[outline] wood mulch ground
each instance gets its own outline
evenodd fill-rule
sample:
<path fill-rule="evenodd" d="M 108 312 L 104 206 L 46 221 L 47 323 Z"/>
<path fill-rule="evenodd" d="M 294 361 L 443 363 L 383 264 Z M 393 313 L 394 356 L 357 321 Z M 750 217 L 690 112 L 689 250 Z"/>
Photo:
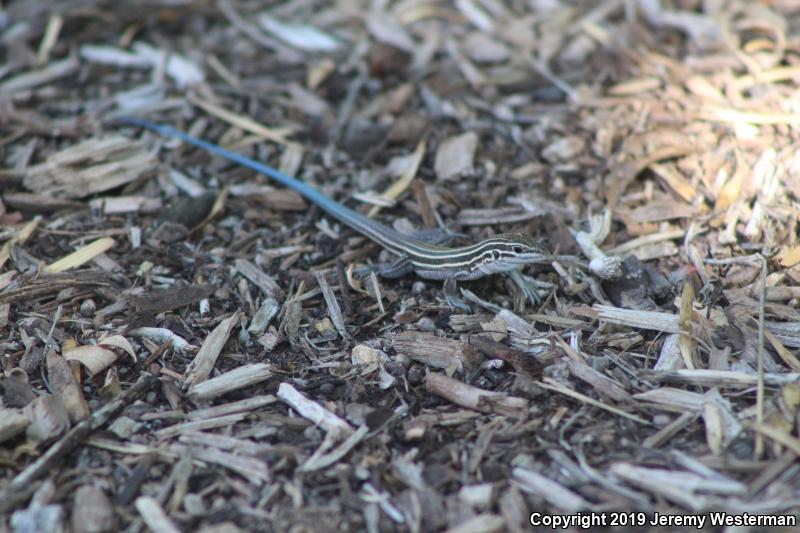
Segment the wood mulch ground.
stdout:
<path fill-rule="evenodd" d="M 677 531 L 694 524 L 708 531 L 796 531 L 800 505 L 800 241 L 800 4 L 794 0 L 438 0 L 260 2 L 253 0 L 16 0 L 0 10 L 0 532 L 75 531 L 521 531 L 605 525 L 620 530 Z M 447 227 L 465 244 L 508 231 L 548 238 L 556 255 L 523 271 L 541 294 L 534 305 L 503 275 L 459 285 L 470 312 L 447 307 L 441 283 L 413 278 L 384 280 L 363 270 L 392 261 L 381 248 L 269 179 L 170 139 L 115 121 L 122 116 L 142 117 L 179 128 L 292 174 L 401 233 Z"/>

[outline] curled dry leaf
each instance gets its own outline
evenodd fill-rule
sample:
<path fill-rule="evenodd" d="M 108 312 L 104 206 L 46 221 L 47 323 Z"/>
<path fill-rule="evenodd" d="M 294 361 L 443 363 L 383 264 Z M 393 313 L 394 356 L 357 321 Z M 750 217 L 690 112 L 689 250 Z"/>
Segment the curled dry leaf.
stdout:
<path fill-rule="evenodd" d="M 137 362 L 137 358 L 132 345 L 126 338 L 120 335 L 113 335 L 103 338 L 99 343 L 99 345 L 110 347 L 118 348 L 129 354 L 133 360 L 133 362 Z"/>
<path fill-rule="evenodd" d="M 116 361 L 117 355 L 113 350 L 97 345 L 84 345 L 68 350 L 64 352 L 64 357 L 69 361 L 77 361 L 85 367 L 91 376 L 94 376 L 108 367 Z"/>
<path fill-rule="evenodd" d="M 134 362 L 138 361 L 133 347 L 127 339 L 120 335 L 114 335 L 103 338 L 98 345 L 87 345 L 64 350 L 64 358 L 69 361 L 76 361 L 86 367 L 90 375 L 93 376 L 106 369 L 116 361 L 117 357 L 117 353 L 109 348 L 116 348 L 130 355 Z"/>

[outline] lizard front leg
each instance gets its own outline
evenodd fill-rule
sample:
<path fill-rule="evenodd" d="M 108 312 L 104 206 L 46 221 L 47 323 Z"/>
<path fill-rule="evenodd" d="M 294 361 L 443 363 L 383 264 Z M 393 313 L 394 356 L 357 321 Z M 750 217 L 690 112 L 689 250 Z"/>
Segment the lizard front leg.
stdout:
<path fill-rule="evenodd" d="M 508 272 L 508 275 L 526 298 L 529 301 L 535 306 L 539 306 L 541 303 L 541 299 L 538 293 L 538 291 L 534 283 L 525 277 L 519 269 L 515 269 Z"/>

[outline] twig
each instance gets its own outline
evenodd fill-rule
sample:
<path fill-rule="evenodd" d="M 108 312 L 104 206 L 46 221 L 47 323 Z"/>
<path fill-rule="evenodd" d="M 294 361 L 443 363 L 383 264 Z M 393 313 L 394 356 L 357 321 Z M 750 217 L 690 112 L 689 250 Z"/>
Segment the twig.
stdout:
<path fill-rule="evenodd" d="M 766 258 L 761 254 L 754 254 L 749 256 L 716 260 L 705 260 L 706 264 L 735 264 L 751 266 L 757 262 L 761 265 L 759 296 L 758 341 L 757 365 L 758 369 L 756 408 L 756 421 L 759 426 L 763 426 L 764 414 L 764 393 L 765 371 L 764 367 L 765 349 L 765 312 L 766 290 L 766 280 L 768 269 Z M 763 434 L 756 432 L 754 455 L 757 459 L 763 454 L 764 448 Z"/>
<path fill-rule="evenodd" d="M 384 306 L 382 299 L 382 295 L 381 286 L 379 282 L 378 278 L 375 272 L 371 271 L 368 278 L 370 285 L 373 290 L 374 296 L 378 305 L 379 309 L 382 314 L 386 312 Z"/>
<path fill-rule="evenodd" d="M 60 320 L 62 312 L 62 306 L 59 304 L 54 314 L 53 320 L 47 336 L 44 343 L 43 352 L 46 353 L 49 351 L 50 344 L 51 344 L 54 332 L 56 326 Z"/>
<path fill-rule="evenodd" d="M 353 316 L 353 310 L 352 301 L 350 293 L 350 288 L 347 282 L 347 278 L 344 267 L 344 262 L 338 257 L 335 265 L 339 285 L 340 295 L 342 299 L 343 309 L 345 316 L 349 317 Z"/>
<path fill-rule="evenodd" d="M 757 435 L 766 436 L 790 450 L 790 451 L 796 455 L 800 455 L 800 440 L 779 430 L 774 427 L 757 422 L 744 425 L 746 427 L 754 431 Z"/>
<path fill-rule="evenodd" d="M 301 472 L 310 472 L 322 469 L 332 465 L 341 459 L 355 447 L 358 443 L 362 441 L 369 431 L 368 426 L 362 425 L 336 448 L 328 453 L 316 453 L 297 469 Z M 328 432 L 325 439 L 333 439 Z"/>
<path fill-rule="evenodd" d="M 765 352 L 765 304 L 766 294 L 767 260 L 760 254 L 757 255 L 761 262 L 761 268 L 759 298 L 758 337 L 758 353 L 757 357 L 758 377 L 756 411 L 756 419 L 758 426 L 763 426 L 764 418 L 765 370 L 764 366 Z M 761 432 L 756 432 L 754 452 L 755 458 L 762 457 L 764 450 L 764 440 Z"/>
<path fill-rule="evenodd" d="M 425 183 L 421 179 L 416 179 L 411 183 L 411 188 L 415 198 L 419 206 L 420 213 L 424 226 L 428 228 L 437 228 L 436 220 L 426 189 Z"/>
<path fill-rule="evenodd" d="M 571 389 L 550 378 L 544 378 L 544 381 L 539 381 L 535 382 L 537 386 L 566 395 L 583 402 L 605 410 L 633 421 L 645 425 L 650 425 L 652 423 L 642 418 L 601 402 Z"/>
<path fill-rule="evenodd" d="M 346 438 L 353 434 L 354 430 L 349 424 L 334 413 L 328 410 L 319 404 L 307 398 L 291 385 L 284 382 L 278 387 L 277 397 L 294 409 L 302 416 L 317 425 L 330 434 L 335 439 L 342 438 Z"/>
<path fill-rule="evenodd" d="M 751 373 L 740 371 L 701 369 L 690 370 L 684 369 L 660 371 L 643 369 L 639 372 L 640 378 L 663 382 L 682 383 L 708 387 L 750 387 L 758 385 L 759 378 Z M 765 373 L 762 379 L 763 383 L 776 387 L 780 387 L 797 381 L 800 377 L 800 373 Z"/>
<path fill-rule="evenodd" d="M 540 61 L 533 58 L 528 58 L 529 65 L 537 72 L 560 90 L 566 94 L 570 101 L 576 104 L 580 104 L 582 99 L 577 91 L 561 78 L 553 74 L 547 66 Z"/>
<path fill-rule="evenodd" d="M 663 427 L 655 433 L 646 438 L 643 442 L 643 446 L 647 448 L 656 448 L 669 439 L 679 431 L 697 419 L 698 413 L 687 411 Z"/>
<path fill-rule="evenodd" d="M 300 62 L 303 60 L 303 54 L 297 51 L 283 45 L 276 40 L 265 35 L 255 26 L 246 21 L 233 7 L 228 0 L 221 0 L 217 2 L 217 6 L 223 14 L 233 26 L 255 42 L 267 49 L 283 54 L 287 61 Z"/>
<path fill-rule="evenodd" d="M 439 396 L 453 403 L 467 408 L 486 413 L 497 413 L 507 416 L 521 418 L 528 410 L 529 404 L 526 399 L 512 396 L 498 392 L 484 390 L 467 384 L 439 373 L 429 373 L 425 381 L 425 387 L 428 392 Z"/>
<path fill-rule="evenodd" d="M 343 104 L 340 106 L 335 123 L 330 132 L 330 139 L 333 144 L 337 143 L 353 111 L 357 98 L 361 91 L 366 81 L 366 77 L 364 73 L 359 71 L 357 76 L 350 82 Z"/>
<path fill-rule="evenodd" d="M 316 271 L 315 276 L 318 284 L 321 290 L 328 309 L 331 320 L 336 330 L 343 339 L 349 338 L 344 322 L 344 318 L 340 307 L 336 298 L 333 290 L 330 286 L 325 278 L 324 272 Z"/>

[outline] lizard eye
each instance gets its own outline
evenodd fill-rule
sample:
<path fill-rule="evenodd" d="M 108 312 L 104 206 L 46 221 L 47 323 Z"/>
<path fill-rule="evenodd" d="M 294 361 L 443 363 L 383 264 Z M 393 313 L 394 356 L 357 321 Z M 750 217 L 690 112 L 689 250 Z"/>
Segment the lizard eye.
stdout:
<path fill-rule="evenodd" d="M 524 251 L 523 247 L 519 245 L 515 245 L 514 247 L 513 245 L 513 252 L 517 254 L 522 254 Z"/>

